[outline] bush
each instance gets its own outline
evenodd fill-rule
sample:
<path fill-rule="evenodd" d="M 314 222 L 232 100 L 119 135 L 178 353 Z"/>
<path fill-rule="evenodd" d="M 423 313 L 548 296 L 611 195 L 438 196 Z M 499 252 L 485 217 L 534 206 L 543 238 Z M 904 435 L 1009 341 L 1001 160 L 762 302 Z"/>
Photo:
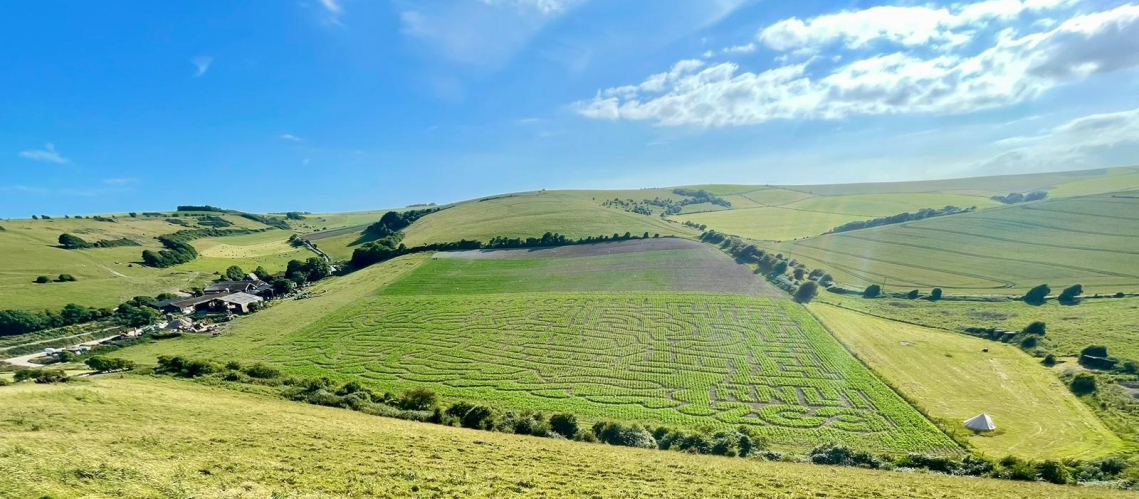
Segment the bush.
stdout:
<path fill-rule="evenodd" d="M 39 276 L 35 279 L 35 283 L 39 284 L 43 284 L 50 283 L 51 281 L 50 277 L 41 275 L 42 276 Z"/>
<path fill-rule="evenodd" d="M 251 378 L 264 379 L 274 379 L 280 377 L 281 373 L 278 369 L 261 363 L 257 363 L 240 370 Z"/>
<path fill-rule="evenodd" d="M 862 467 L 874 469 L 881 467 L 881 462 L 868 453 L 855 451 L 843 445 L 829 444 L 818 446 L 811 450 L 808 457 L 811 463 L 843 466 Z"/>
<path fill-rule="evenodd" d="M 920 295 L 920 291 L 916 289 L 914 289 L 907 293 L 906 297 L 909 299 L 917 299 Z"/>
<path fill-rule="evenodd" d="M 1038 467 L 1038 473 L 1043 480 L 1056 484 L 1066 484 L 1072 482 L 1072 475 L 1070 470 L 1063 463 L 1052 460 L 1047 460 L 1040 463 Z"/>
<path fill-rule="evenodd" d="M 549 419 L 550 430 L 567 438 L 572 438 L 579 432 L 579 426 L 576 417 L 572 414 L 555 414 Z"/>
<path fill-rule="evenodd" d="M 1126 296 L 1124 292 L 1118 292 L 1113 296 L 1116 298 L 1123 298 Z"/>
<path fill-rule="evenodd" d="M 60 274 L 57 279 L 58 282 L 74 282 L 78 280 L 75 277 L 70 274 Z"/>
<path fill-rule="evenodd" d="M 813 281 L 807 281 L 798 287 L 794 294 L 795 301 L 802 303 L 808 303 L 816 297 L 818 292 L 818 284 Z"/>
<path fill-rule="evenodd" d="M 1087 356 L 1105 358 L 1109 357 L 1108 351 L 1106 346 L 1098 345 L 1090 345 L 1081 350 L 1081 356 Z"/>
<path fill-rule="evenodd" d="M 872 284 L 866 288 L 863 293 L 863 297 L 868 298 L 874 298 L 880 295 L 882 290 L 880 286 L 876 284 Z"/>
<path fill-rule="evenodd" d="M 1122 369 L 1124 373 L 1129 374 L 1139 374 L 1139 362 L 1129 360 L 1124 362 Z"/>
<path fill-rule="evenodd" d="M 228 280 L 233 281 L 240 281 L 245 279 L 246 275 L 240 267 L 234 265 L 227 268 L 224 273 L 224 277 Z"/>
<path fill-rule="evenodd" d="M 1044 336 L 1046 333 L 1046 323 L 1041 321 L 1034 321 L 1025 327 L 1022 332 L 1028 334 Z"/>
<path fill-rule="evenodd" d="M 1029 290 L 1022 298 L 1026 303 L 1033 304 L 1042 304 L 1045 302 L 1046 298 L 1051 292 L 1051 288 L 1046 284 L 1041 284 Z"/>
<path fill-rule="evenodd" d="M 461 417 L 460 422 L 461 426 L 465 428 L 489 430 L 495 427 L 497 417 L 495 411 L 491 408 L 484 406 L 474 406 Z"/>
<path fill-rule="evenodd" d="M 941 288 L 933 288 L 930 295 L 929 299 L 934 301 L 942 299 L 943 291 Z"/>
<path fill-rule="evenodd" d="M 1080 373 L 1074 377 L 1070 385 L 1072 392 L 1078 395 L 1085 395 L 1095 392 L 1097 388 L 1095 376 L 1088 373 Z"/>
<path fill-rule="evenodd" d="M 610 422 L 597 422 L 592 429 L 594 434 L 599 441 L 613 445 L 643 448 L 657 448 L 657 443 L 652 434 L 639 425 L 634 424 L 627 426 L 620 423 Z"/>
<path fill-rule="evenodd" d="M 1057 362 L 1055 356 L 1052 354 L 1048 354 L 1043 358 L 1042 364 L 1047 367 L 1051 367 L 1055 366 Z"/>
<path fill-rule="evenodd" d="M 14 375 L 14 381 L 19 382 L 28 380 L 32 380 L 37 383 L 46 383 L 67 382 L 69 379 L 62 370 L 53 369 L 32 368 L 17 370 Z"/>
<path fill-rule="evenodd" d="M 420 387 L 405 390 L 399 400 L 399 407 L 406 410 L 428 411 L 434 408 L 438 403 L 438 396 L 432 391 L 426 388 Z"/>

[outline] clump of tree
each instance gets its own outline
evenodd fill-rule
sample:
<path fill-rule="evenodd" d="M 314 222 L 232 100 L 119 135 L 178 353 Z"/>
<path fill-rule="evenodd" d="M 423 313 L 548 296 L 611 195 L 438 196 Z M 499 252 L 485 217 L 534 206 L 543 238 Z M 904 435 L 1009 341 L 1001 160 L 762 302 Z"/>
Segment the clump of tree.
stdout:
<path fill-rule="evenodd" d="M 1042 321 L 1033 321 L 1025 327 L 1022 331 L 1023 333 L 1033 335 L 1044 336 L 1046 333 L 1046 323 Z"/>
<path fill-rule="evenodd" d="M 914 213 L 907 212 L 889 216 L 876 218 L 871 220 L 859 221 L 850 222 L 836 227 L 826 233 L 837 233 L 876 227 L 885 225 L 896 224 L 941 216 L 972 212 L 977 207 L 961 208 L 954 206 L 946 206 L 940 209 L 930 208 L 923 208 Z"/>
<path fill-rule="evenodd" d="M 235 281 L 241 281 L 246 278 L 246 274 L 239 266 L 233 265 L 226 269 L 222 276 L 224 280 Z"/>
<path fill-rule="evenodd" d="M 1078 303 L 1083 292 L 1083 287 L 1079 284 L 1075 284 L 1064 289 L 1058 297 L 1058 301 L 1065 304 L 1074 304 Z"/>
<path fill-rule="evenodd" d="M 1022 298 L 1023 301 L 1029 304 L 1038 305 L 1045 303 L 1047 297 L 1051 292 L 1051 288 L 1046 284 L 1041 284 L 1030 289 Z"/>
<path fill-rule="evenodd" d="M 283 230 L 291 230 L 292 228 L 283 217 L 277 217 L 267 216 L 249 213 L 237 213 L 238 216 L 275 228 Z"/>
<path fill-rule="evenodd" d="M 384 214 L 380 220 L 367 227 L 363 232 L 374 237 L 381 238 L 395 235 L 419 219 L 430 214 L 437 212 L 441 208 L 428 208 L 430 209 L 412 210 L 408 210 L 400 212 L 390 211 Z"/>
<path fill-rule="evenodd" d="M 872 284 L 865 288 L 862 294 L 864 298 L 876 298 L 881 294 L 882 290 L 881 286 L 877 284 Z"/>
<path fill-rule="evenodd" d="M 300 285 L 305 283 L 318 281 L 332 275 L 332 270 L 330 264 L 322 258 L 313 256 L 304 261 L 292 260 L 288 262 L 286 270 L 286 278 L 291 280 Z"/>
<path fill-rule="evenodd" d="M 929 298 L 930 301 L 937 301 L 942 299 L 943 294 L 943 290 L 940 288 L 932 288 Z"/>
<path fill-rule="evenodd" d="M 176 211 L 181 212 L 227 212 L 228 210 L 213 206 L 209 205 L 181 205 L 176 207 Z"/>
<path fill-rule="evenodd" d="M 61 247 L 65 249 L 82 249 L 91 247 L 90 243 L 77 236 L 63 232 L 58 238 L 58 242 Z"/>
<path fill-rule="evenodd" d="M 16 370 L 14 374 L 13 382 L 19 382 L 31 380 L 37 383 L 65 383 L 70 380 L 66 375 L 64 371 L 56 369 L 34 368 Z"/>
<path fill-rule="evenodd" d="M 1082 349 L 1078 360 L 1079 364 L 1085 367 L 1093 369 L 1108 370 L 1114 369 L 1118 363 L 1118 359 L 1113 358 L 1109 355 L 1107 347 L 1102 345 L 1091 345 Z"/>
<path fill-rule="evenodd" d="M 78 280 L 74 276 L 70 274 L 65 273 L 61 274 L 57 277 L 57 282 L 75 282 Z"/>
<path fill-rule="evenodd" d="M 292 211 L 286 213 L 285 216 L 287 220 L 297 220 L 297 221 L 306 219 L 305 213 Z"/>
<path fill-rule="evenodd" d="M 197 223 L 202 226 L 217 228 L 221 228 L 233 226 L 233 223 L 219 216 L 213 215 L 208 215 L 198 218 Z"/>
<path fill-rule="evenodd" d="M 1075 375 L 1069 385 L 1072 392 L 1078 395 L 1085 395 L 1090 394 L 1096 391 L 1097 387 L 1096 379 L 1094 375 L 1089 373 L 1080 373 Z"/>
<path fill-rule="evenodd" d="M 95 243 L 90 243 L 80 237 L 67 233 L 59 235 L 58 241 L 61 248 L 68 249 L 107 248 L 130 246 L 141 246 L 138 242 L 128 238 L 113 239 L 96 241 Z"/>
<path fill-rule="evenodd" d="M 816 282 L 808 280 L 808 281 L 799 286 L 793 296 L 796 302 L 806 304 L 813 300 L 817 295 L 819 286 Z"/>
<path fill-rule="evenodd" d="M 992 196 L 991 199 L 1004 204 L 1014 204 L 1042 200 L 1047 197 L 1047 191 L 1035 191 L 1027 194 L 1019 193 L 1012 193 L 1002 196 L 1003 195 Z"/>
<path fill-rule="evenodd" d="M 51 282 L 51 278 L 50 277 L 45 275 L 41 275 L 36 278 L 34 282 L 38 284 L 46 284 Z"/>
<path fill-rule="evenodd" d="M 101 373 L 130 370 L 134 368 L 135 364 L 128 360 L 103 356 L 99 355 L 95 355 L 85 360 L 86 365 L 97 372 Z"/>

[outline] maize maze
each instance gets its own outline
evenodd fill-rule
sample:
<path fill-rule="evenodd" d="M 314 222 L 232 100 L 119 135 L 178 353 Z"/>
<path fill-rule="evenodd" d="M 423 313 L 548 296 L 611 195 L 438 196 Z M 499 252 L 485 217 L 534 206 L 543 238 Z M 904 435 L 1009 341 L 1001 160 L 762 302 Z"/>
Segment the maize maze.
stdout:
<path fill-rule="evenodd" d="M 472 297 L 381 297 L 350 305 L 268 348 L 266 358 L 303 373 L 365 380 L 374 387 L 395 392 L 413 386 L 428 386 L 449 399 L 488 402 L 504 409 L 572 412 L 586 419 L 615 419 L 688 427 L 749 425 L 778 445 L 799 447 L 834 441 L 877 451 L 955 452 L 954 444 L 847 352 L 802 307 L 789 301 L 724 295 L 543 295 L 487 295 Z"/>

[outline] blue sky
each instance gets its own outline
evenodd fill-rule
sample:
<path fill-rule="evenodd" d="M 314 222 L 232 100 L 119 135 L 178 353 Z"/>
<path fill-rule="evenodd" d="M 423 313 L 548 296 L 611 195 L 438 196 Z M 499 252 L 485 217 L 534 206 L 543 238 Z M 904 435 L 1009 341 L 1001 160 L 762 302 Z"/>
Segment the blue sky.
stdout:
<path fill-rule="evenodd" d="M 490 194 L 544 188 L 620 188 L 719 182 L 762 184 L 902 180 L 1088 168 L 1139 163 L 1139 6 L 1124 2 L 1065 0 L 990 0 L 956 3 L 909 3 L 713 0 L 602 1 L 598 0 L 333 0 L 222 2 L 67 2 L 47 0 L 9 4 L 0 23 L 7 42 L 0 49 L 0 217 L 169 209 L 177 204 L 206 203 L 253 211 L 349 211 L 458 200 Z"/>

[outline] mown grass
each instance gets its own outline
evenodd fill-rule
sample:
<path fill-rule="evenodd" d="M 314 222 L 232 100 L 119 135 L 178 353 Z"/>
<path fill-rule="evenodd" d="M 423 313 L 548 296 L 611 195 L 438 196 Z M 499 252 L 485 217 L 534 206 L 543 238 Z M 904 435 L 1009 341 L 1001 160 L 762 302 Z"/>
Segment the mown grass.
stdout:
<path fill-rule="evenodd" d="M 869 300 L 858 297 L 824 293 L 818 300 L 883 317 L 955 331 L 968 327 L 996 328 L 1019 331 L 1033 321 L 1044 321 L 1048 326 L 1043 346 L 1058 356 L 1072 356 L 1088 345 L 1099 344 L 1107 346 L 1111 355 L 1139 360 L 1139 342 L 1136 335 L 1139 330 L 1139 299 L 1133 298 L 1084 299 L 1079 305 L 1064 305 L 1053 300 L 1043 305 L 1030 305 L 1020 301 L 981 302 L 973 301 L 937 301 L 884 298 Z"/>
<path fill-rule="evenodd" d="M 375 417 L 350 411 L 302 404 L 169 379 L 105 376 L 77 384 L 51 386 L 26 384 L 0 388 L 0 470 L 0 496 L 11 497 L 464 497 L 776 497 L 1049 498 L 1131 497 L 1108 490 L 950 477 L 923 473 L 899 473 L 692 455 L 485 432 Z"/>
<path fill-rule="evenodd" d="M 701 213 L 682 214 L 670 217 L 675 220 L 705 225 L 712 230 L 751 239 L 771 241 L 783 241 L 818 235 L 837 226 L 853 221 L 866 219 L 868 217 L 796 210 L 780 207 L 760 207 Z"/>
<path fill-rule="evenodd" d="M 515 237 L 539 237 L 546 232 L 556 232 L 573 239 L 589 236 L 611 235 L 617 233 L 676 235 L 695 238 L 697 232 L 655 217 L 641 215 L 601 206 L 606 196 L 621 195 L 602 191 L 551 191 L 508 195 L 488 200 L 464 202 L 420 219 L 405 230 L 404 243 L 409 246 L 466 239 L 486 241 L 496 236 Z M 650 191 L 632 191 L 634 195 L 654 197 L 659 194 Z"/>
<path fill-rule="evenodd" d="M 553 250 L 512 250 L 475 254 L 437 254 L 434 259 L 394 283 L 382 292 L 387 295 L 478 294 L 549 292 L 658 292 L 681 291 L 726 292 L 756 295 L 763 294 L 776 296 L 780 293 L 714 247 L 684 240 L 662 239 L 577 246 Z M 621 252 L 632 247 L 644 247 L 644 250 Z M 614 251 L 610 254 L 595 254 L 603 251 Z"/>
<path fill-rule="evenodd" d="M 222 354 L 213 358 L 266 361 L 298 375 L 360 381 L 379 390 L 394 392 L 425 385 L 447 399 L 484 402 L 514 410 L 566 411 L 590 420 L 611 419 L 680 426 L 685 428 L 750 426 L 777 446 L 802 450 L 822 442 L 841 442 L 863 449 L 885 452 L 956 453 L 956 446 L 853 358 L 800 306 L 789 301 L 722 295 L 509 295 L 389 297 L 363 299 L 293 333 L 253 339 L 245 346 L 208 347 Z M 148 354 L 185 352 L 177 342 L 159 342 Z"/>
<path fill-rule="evenodd" d="M 1080 283 L 1089 294 L 1139 290 L 1139 250 L 1134 246 L 1139 237 L 1139 198 L 1099 195 L 1030 203 L 818 237 L 788 243 L 763 245 L 766 249 L 789 255 L 813 268 L 822 268 L 843 284 L 859 287 L 874 283 L 906 288 L 925 288 L 940 287 L 951 293 L 1020 293 L 1043 282 L 1057 288 Z"/>
<path fill-rule="evenodd" d="M 976 207 L 980 209 L 998 206 L 1001 204 L 986 197 L 955 194 L 929 193 L 887 193 L 883 194 L 872 194 L 837 196 L 817 196 L 783 205 L 783 207 L 799 210 L 842 214 L 870 218 L 894 215 L 905 212 L 914 212 L 923 208 L 941 208 L 947 206 L 956 206 L 962 208 Z"/>
<path fill-rule="evenodd" d="M 840 341 L 877 374 L 924 410 L 927 415 L 942 421 L 946 429 L 967 440 L 971 446 L 992 458 L 1013 455 L 1028 459 L 1096 458 L 1123 450 L 1123 442 L 1115 435 L 1046 368 L 1018 348 L 960 334 L 945 332 L 883 319 L 815 302 L 808 307 Z M 982 413 L 991 415 L 999 430 L 992 434 L 977 434 L 963 427 L 962 421 Z"/>

